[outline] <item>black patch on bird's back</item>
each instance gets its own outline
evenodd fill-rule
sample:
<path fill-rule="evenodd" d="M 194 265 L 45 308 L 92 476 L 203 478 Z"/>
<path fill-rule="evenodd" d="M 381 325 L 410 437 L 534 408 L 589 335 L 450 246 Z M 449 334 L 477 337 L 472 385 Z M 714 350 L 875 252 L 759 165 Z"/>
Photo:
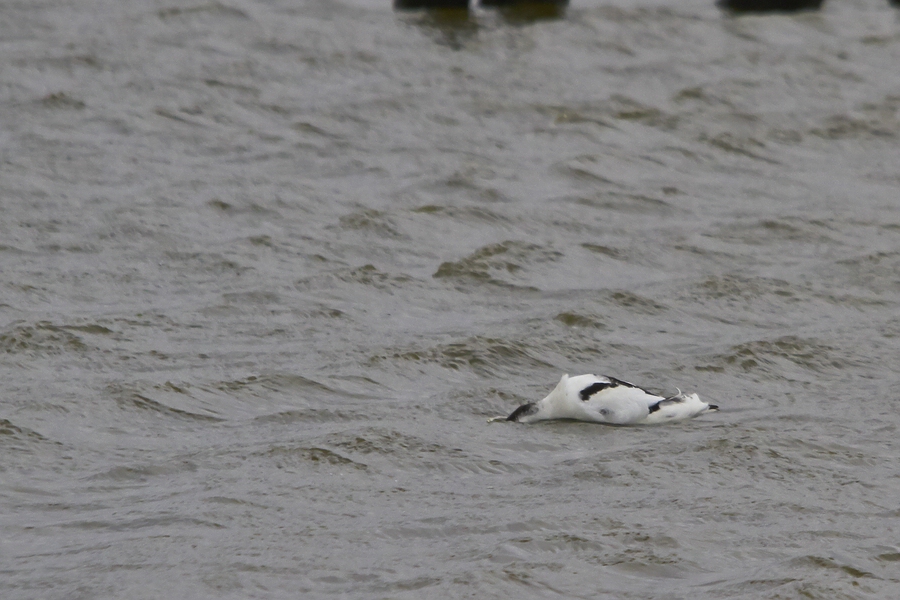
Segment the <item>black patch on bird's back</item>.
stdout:
<path fill-rule="evenodd" d="M 663 399 L 649 406 L 649 413 L 651 414 L 659 410 L 663 404 L 664 405 L 679 403 L 683 402 L 685 398 L 681 395 L 679 395 Z"/>
<path fill-rule="evenodd" d="M 528 403 L 520 406 L 516 409 L 507 417 L 506 421 L 518 421 L 520 417 L 531 415 L 537 412 L 536 403 Z"/>
<path fill-rule="evenodd" d="M 579 396 L 582 401 L 586 401 L 594 394 L 605 389 L 616 386 L 612 383 L 602 382 L 596 382 L 585 388 L 579 392 Z"/>
<path fill-rule="evenodd" d="M 621 386 L 639 389 L 643 389 L 638 386 L 628 382 L 611 377 L 607 376 L 611 383 L 612 381 L 613 386 Z"/>
<path fill-rule="evenodd" d="M 605 389 L 621 386 L 639 389 L 642 389 L 635 385 L 612 377 L 606 377 L 610 382 L 596 382 L 585 388 L 578 393 L 582 401 L 587 401 L 593 395 Z"/>

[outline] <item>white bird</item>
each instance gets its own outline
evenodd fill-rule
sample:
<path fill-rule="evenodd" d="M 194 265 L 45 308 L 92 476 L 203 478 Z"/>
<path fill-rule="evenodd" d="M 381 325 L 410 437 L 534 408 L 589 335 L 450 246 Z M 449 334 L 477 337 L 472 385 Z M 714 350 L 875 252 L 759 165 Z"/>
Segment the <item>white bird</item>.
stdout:
<path fill-rule="evenodd" d="M 524 423 L 531 423 L 544 420 L 568 419 L 618 425 L 649 425 L 667 423 L 690 419 L 706 412 L 718 410 L 718 406 L 701 401 L 696 394 L 685 394 L 680 391 L 674 396 L 666 397 L 655 395 L 633 384 L 611 377 L 588 374 L 571 377 L 563 375 L 555 389 L 546 397 L 538 402 L 532 402 L 520 406 L 507 417 L 495 417 L 488 421 L 510 421 Z"/>

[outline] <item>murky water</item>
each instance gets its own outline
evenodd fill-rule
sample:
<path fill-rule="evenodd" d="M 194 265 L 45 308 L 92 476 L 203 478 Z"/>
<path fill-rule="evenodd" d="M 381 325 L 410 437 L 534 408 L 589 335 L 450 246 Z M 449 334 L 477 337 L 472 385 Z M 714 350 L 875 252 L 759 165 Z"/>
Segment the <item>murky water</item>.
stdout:
<path fill-rule="evenodd" d="M 900 313 L 900 14 L 883 0 L 829 0 L 820 12 L 731 17 L 707 1 L 573 0 L 557 16 L 477 8 L 466 12 L 394 12 L 390 1 L 51 1 L 0 3 L 0 594 L 4 599 L 151 598 L 895 598 L 900 580 L 900 483 L 897 403 Z M 681 388 L 721 405 L 722 412 L 665 428 L 612 428 L 581 423 L 487 424 L 485 419 L 548 393 L 563 372 L 611 374 L 663 392 Z"/>

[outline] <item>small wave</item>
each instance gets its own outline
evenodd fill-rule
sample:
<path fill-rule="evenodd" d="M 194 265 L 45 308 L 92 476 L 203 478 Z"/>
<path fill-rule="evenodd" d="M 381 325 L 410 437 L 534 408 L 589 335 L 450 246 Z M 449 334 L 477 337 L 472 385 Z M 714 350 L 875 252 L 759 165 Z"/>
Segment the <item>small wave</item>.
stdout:
<path fill-rule="evenodd" d="M 558 261 L 564 255 L 558 252 L 536 244 L 518 241 L 505 241 L 482 247 L 466 257 L 459 260 L 442 263 L 433 275 L 434 279 L 445 279 L 516 287 L 529 267 L 539 264 Z"/>
<path fill-rule="evenodd" d="M 199 422 L 220 422 L 225 420 L 224 418 L 180 408 L 174 407 L 153 399 L 130 386 L 113 384 L 107 389 L 115 399 L 117 405 L 124 410 L 135 410 L 172 419 Z M 185 390 L 175 385 L 169 385 L 168 391 L 178 394 L 186 394 Z M 158 391 L 166 391 L 163 386 L 155 386 Z"/>
<path fill-rule="evenodd" d="M 159 464 L 120 466 L 113 467 L 100 473 L 88 477 L 89 480 L 109 480 L 143 482 L 155 477 L 166 476 L 187 472 L 193 472 L 197 470 L 197 465 L 190 461 L 183 460 L 181 461 L 169 461 Z"/>
<path fill-rule="evenodd" d="M 603 291 L 602 296 L 608 304 L 627 309 L 629 312 L 648 315 L 659 314 L 667 310 L 668 307 L 654 300 L 626 290 Z"/>
<path fill-rule="evenodd" d="M 732 243 L 737 243 L 754 246 L 769 246 L 781 243 L 790 243 L 795 255 L 798 251 L 795 244 L 804 243 L 812 245 L 825 244 L 837 247 L 841 245 L 832 235 L 831 228 L 826 222 L 803 219 L 796 217 L 783 217 L 757 220 L 753 222 L 738 222 L 721 227 L 706 234 L 710 237 Z M 811 251 L 820 252 L 820 249 L 817 245 Z"/>
<path fill-rule="evenodd" d="M 333 288 L 343 283 L 370 287 L 385 292 L 391 293 L 395 290 L 407 288 L 412 284 L 417 284 L 416 280 L 405 274 L 393 274 L 382 271 L 372 264 L 367 264 L 357 267 L 347 267 L 334 269 L 327 273 L 306 278 L 297 281 L 295 287 L 299 290 L 305 291 L 326 288 Z"/>
<path fill-rule="evenodd" d="M 69 352 L 74 352 L 80 354 L 88 353 L 91 349 L 80 336 L 74 334 L 65 327 L 56 326 L 51 323 L 42 321 L 32 325 L 19 322 L 7 328 L 0 336 L 0 351 L 8 354 L 29 356 L 33 357 L 58 355 Z M 92 329 L 89 333 L 95 333 Z"/>
<path fill-rule="evenodd" d="M 19 426 L 7 419 L 0 419 L 0 447 L 4 451 L 8 450 L 29 451 L 33 450 L 36 444 L 52 444 L 56 446 L 63 446 L 58 442 L 52 441 L 39 433 L 28 428 Z"/>
<path fill-rule="evenodd" d="M 821 343 L 814 339 L 806 339 L 795 336 L 785 336 L 770 340 L 757 340 L 734 345 L 727 352 L 707 358 L 707 364 L 698 364 L 697 369 L 718 372 L 728 371 L 737 368 L 744 372 L 760 372 L 776 378 L 783 378 L 786 372 L 785 367 L 791 367 L 787 372 L 797 367 L 812 373 L 824 373 L 847 368 L 852 366 L 852 362 L 834 347 Z"/>
<path fill-rule="evenodd" d="M 717 276 L 710 276 L 691 287 L 691 293 L 695 296 L 713 300 L 741 300 L 747 302 L 763 297 L 786 300 L 795 299 L 798 294 L 797 285 L 781 279 L 758 277 L 745 277 L 734 274 L 724 274 Z"/>
<path fill-rule="evenodd" d="M 401 232 L 398 227 L 386 213 L 379 211 L 370 209 L 366 209 L 343 216 L 339 218 L 339 225 L 331 227 L 340 231 L 351 231 L 365 234 L 370 233 L 382 238 L 387 238 L 404 239 L 408 237 Z"/>
<path fill-rule="evenodd" d="M 452 342 L 422 349 L 399 349 L 392 351 L 382 352 L 371 357 L 369 362 L 375 364 L 389 361 L 401 364 L 419 363 L 424 364 L 436 364 L 443 368 L 453 370 L 471 370 L 484 374 L 498 374 L 503 371 L 525 372 L 538 369 L 546 369 L 552 367 L 549 363 L 534 355 L 531 349 L 526 343 L 498 338 L 475 336 L 459 342 Z"/>
<path fill-rule="evenodd" d="M 430 204 L 420 206 L 412 210 L 413 213 L 424 215 L 432 215 L 452 219 L 464 223 L 479 223 L 500 224 L 510 222 L 507 217 L 481 206 L 446 206 Z"/>
<path fill-rule="evenodd" d="M 555 321 L 559 322 L 568 327 L 574 328 L 605 330 L 610 329 L 601 319 L 593 315 L 585 315 L 578 313 L 566 311 L 558 314 L 554 317 Z"/>
<path fill-rule="evenodd" d="M 810 569 L 815 570 L 819 569 L 834 570 L 850 576 L 854 578 L 876 578 L 872 573 L 853 565 L 844 563 L 833 558 L 826 557 L 815 555 L 807 555 L 794 558 L 788 561 L 788 567 L 795 569 Z"/>
<path fill-rule="evenodd" d="M 347 452 L 359 454 L 373 454 L 388 455 L 401 454 L 405 456 L 412 454 L 443 454 L 451 451 L 447 448 L 435 442 L 430 442 L 412 435 L 402 433 L 395 430 L 369 429 L 352 434 L 336 434 L 327 438 L 328 445 L 341 449 Z"/>
<path fill-rule="evenodd" d="M 276 445 L 264 451 L 255 453 L 256 457 L 265 459 L 266 462 L 273 463 L 276 468 L 284 468 L 313 465 L 348 467 L 360 470 L 368 469 L 367 465 L 353 460 L 327 448 L 315 446 L 298 446 Z"/>

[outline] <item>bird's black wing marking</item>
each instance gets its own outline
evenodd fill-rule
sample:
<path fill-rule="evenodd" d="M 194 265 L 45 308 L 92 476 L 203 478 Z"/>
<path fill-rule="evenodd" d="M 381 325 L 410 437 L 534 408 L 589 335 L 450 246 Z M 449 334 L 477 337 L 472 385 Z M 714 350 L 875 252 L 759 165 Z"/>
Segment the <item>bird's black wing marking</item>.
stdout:
<path fill-rule="evenodd" d="M 596 382 L 578 392 L 582 401 L 587 401 L 594 394 L 605 389 L 616 386 L 616 384 L 611 382 Z"/>
<path fill-rule="evenodd" d="M 684 402 L 685 396 L 680 394 L 678 395 L 663 399 L 649 406 L 649 413 L 653 413 L 657 411 L 664 405 L 674 404 Z"/>
<path fill-rule="evenodd" d="M 643 389 L 631 383 L 611 377 L 607 376 L 606 378 L 610 381 L 613 386 L 619 386 L 619 385 L 632 388 Z M 647 390 L 642 390 L 645 391 Z"/>
<path fill-rule="evenodd" d="M 611 377 L 607 376 L 605 378 L 609 382 L 596 382 L 585 388 L 578 393 L 582 401 L 586 401 L 590 399 L 591 396 L 602 390 L 621 386 L 640 390 L 649 395 L 653 395 L 645 389 L 631 383 Z"/>
<path fill-rule="evenodd" d="M 627 387 L 640 390 L 649 395 L 657 395 L 650 392 L 644 388 L 628 382 L 611 377 L 606 376 L 610 381 L 616 385 Z"/>

